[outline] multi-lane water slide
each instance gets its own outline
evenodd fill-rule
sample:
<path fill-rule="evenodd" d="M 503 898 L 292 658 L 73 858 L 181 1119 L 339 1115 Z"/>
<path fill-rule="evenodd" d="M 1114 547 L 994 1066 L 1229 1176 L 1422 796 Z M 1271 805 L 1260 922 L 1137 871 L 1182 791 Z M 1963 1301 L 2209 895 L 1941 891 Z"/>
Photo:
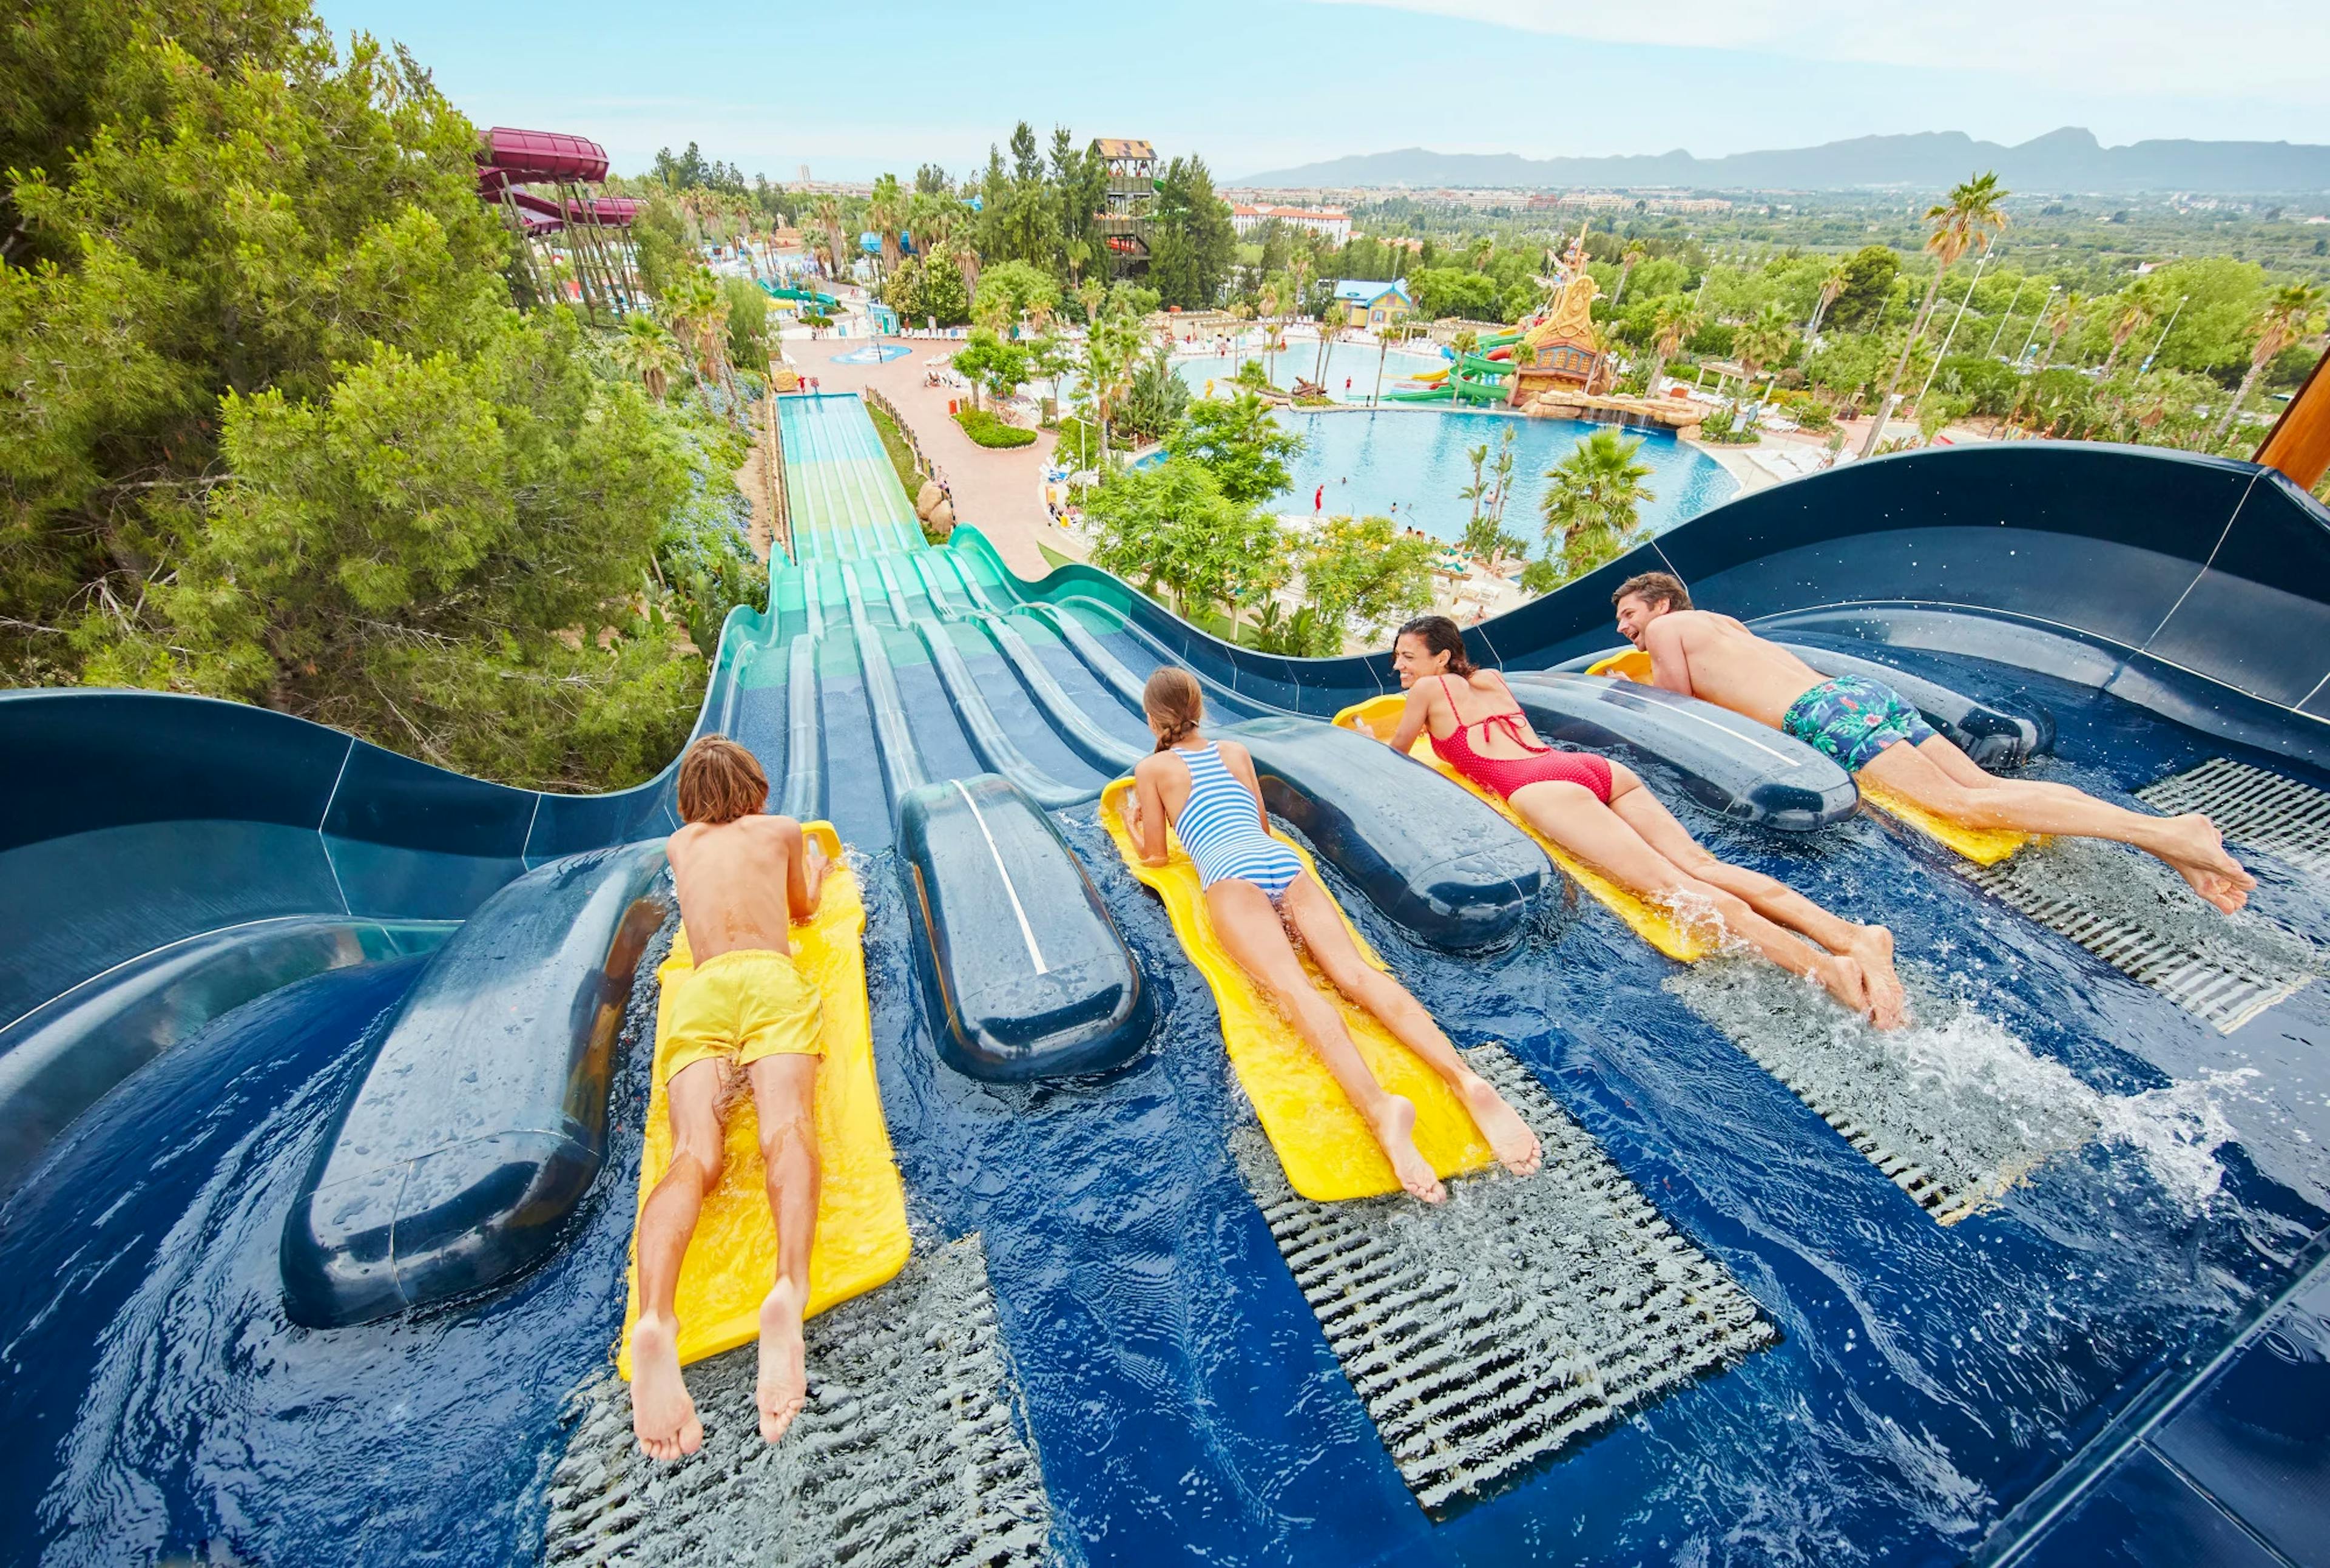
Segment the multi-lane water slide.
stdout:
<path fill-rule="evenodd" d="M 92 1106 L 123 1104 L 179 1042 L 238 1023 L 292 1036 L 339 1019 L 358 980 L 371 1009 L 402 1005 L 341 1099 L 287 1215 L 281 1288 L 291 1320 L 324 1328 L 426 1308 L 476 1312 L 566 1246 L 625 1127 L 608 1105 L 623 1004 L 660 913 L 643 904 L 672 822 L 669 778 L 595 799 L 541 794 L 459 778 L 317 727 L 240 706 L 136 692 L 11 692 L 4 696 L 7 966 L 0 994 L 0 1175 L 24 1220 Z M 1383 656 L 1303 661 L 1227 648 L 1088 567 L 1021 583 L 972 529 L 927 548 L 855 399 L 797 398 L 781 408 L 798 563 L 773 572 L 770 604 L 730 618 L 698 728 L 734 734 L 763 758 L 785 812 L 828 818 L 903 891 L 909 917 L 873 934 L 903 948 L 876 972 L 913 977 L 917 1021 L 886 1043 L 886 1076 L 923 1037 L 962 1083 L 1105 1071 L 1151 1049 L 1160 1022 L 1203 1014 L 1089 822 L 1098 789 L 1145 749 L 1136 682 L 1166 659 L 1193 667 L 1257 754 L 1274 813 L 1302 830 L 1374 927 L 1440 950 L 1496 955 L 1529 941 L 1559 879 L 1513 839 L 1463 864 L 1440 851 L 1471 802 L 1372 744 L 1315 722 L 1394 685 Z M 1884 459 L 1740 499 L 1472 637 L 1481 655 L 1539 677 L 1516 683 L 1542 730 L 1619 749 L 1736 836 L 1838 831 L 1851 786 L 1715 711 L 1557 671 L 1607 647 L 1607 588 L 1628 571 L 1672 567 L 1702 599 L 1833 656 L 1845 649 L 1928 679 L 1962 725 L 2048 709 L 2091 747 L 2151 737 L 2142 760 L 2228 758 L 2177 778 L 2271 853 L 2321 874 L 2320 789 L 2330 762 L 2330 518 L 2270 470 L 2133 450 L 2019 445 Z M 2311 1330 L 2295 1302 L 2321 1251 L 2323 1173 L 2272 1155 L 2261 1133 L 2247 1154 L 2287 1189 L 2293 1226 L 2246 1307 L 2206 1340 L 2118 1367 L 2058 1445 L 1997 1478 L 1984 1532 L 1959 1544 L 1988 1559 L 2014 1554 L 2061 1515 L 2088 1545 L 2205 1515 L 2271 1539 L 2301 1504 L 2286 1487 L 2212 1487 L 2194 1411 L 2270 1431 L 2286 1416 L 2257 1367 Z M 2157 931 L 2088 928 L 2011 888 L 1999 893 L 2214 1025 L 2238 1015 L 2242 1058 L 2330 1039 L 2312 993 L 2259 983 L 2225 1011 Z M 893 1131 L 912 1176 L 952 1124 L 893 1103 Z M 1792 1084 L 1882 1175 L 1922 1202 L 1918 1177 Z M 1075 1484 L 1057 1411 L 1029 1413 L 1055 1486 Z M 1486 998 L 1456 1033 L 1509 1032 L 1511 1003 Z M 1022 1325 L 1021 1369 L 1043 1400 L 1042 1335 Z M 1336 1343 L 1344 1371 L 1365 1395 L 1359 1354 Z"/>

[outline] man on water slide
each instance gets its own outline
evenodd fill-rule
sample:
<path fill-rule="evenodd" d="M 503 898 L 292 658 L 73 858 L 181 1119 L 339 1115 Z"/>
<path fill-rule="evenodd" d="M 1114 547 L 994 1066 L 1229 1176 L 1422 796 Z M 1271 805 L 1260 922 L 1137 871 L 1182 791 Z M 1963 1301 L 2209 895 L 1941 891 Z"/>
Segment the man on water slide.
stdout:
<path fill-rule="evenodd" d="M 1628 578 L 1613 595 L 1619 633 L 1653 658 L 1654 685 L 1707 700 L 1783 730 L 1885 788 L 1949 821 L 1974 827 L 2099 838 L 2123 842 L 2153 854 L 2179 873 L 2202 899 L 2228 914 L 2242 908 L 2256 880 L 2223 850 L 2219 831 L 2200 813 L 2166 819 L 2131 812 L 2060 784 L 1993 777 L 1927 725 L 1915 708 L 1879 681 L 1855 676 L 1825 679 L 1788 651 L 1757 637 L 1733 617 L 1695 610 L 1684 584 L 1671 574 L 1652 572 Z"/>

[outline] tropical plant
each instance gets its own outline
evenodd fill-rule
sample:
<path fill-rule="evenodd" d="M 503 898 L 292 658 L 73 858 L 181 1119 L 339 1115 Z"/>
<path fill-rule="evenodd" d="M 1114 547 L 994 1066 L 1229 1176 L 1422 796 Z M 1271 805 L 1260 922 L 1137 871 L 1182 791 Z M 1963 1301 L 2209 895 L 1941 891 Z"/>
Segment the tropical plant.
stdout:
<path fill-rule="evenodd" d="M 1135 365 L 1117 409 L 1116 424 L 1128 434 L 1139 440 L 1159 439 L 1171 431 L 1191 404 L 1192 395 L 1187 384 L 1173 372 L 1169 343 L 1151 343 L 1144 353 L 1137 353 Z"/>
<path fill-rule="evenodd" d="M 1028 351 L 1023 346 L 1004 340 L 992 328 L 982 326 L 972 328 L 964 347 L 957 351 L 952 359 L 954 370 L 973 381 L 975 409 L 978 405 L 979 390 L 983 387 L 991 398 L 1006 397 L 1029 373 Z"/>
<path fill-rule="evenodd" d="M 1862 456 L 1875 451 L 1911 355 L 1932 313 L 1944 277 L 1958 258 L 1978 243 L 1986 246 L 1990 237 L 2008 225 L 2002 204 L 2009 194 L 2000 185 L 1995 172 L 1986 172 L 1953 187 L 1944 201 L 1930 206 L 1925 215 L 1930 229 L 1925 248 L 1934 255 L 1937 265 L 1923 302 L 1894 369 L 1883 391 L 1862 450 Z"/>
<path fill-rule="evenodd" d="M 842 278 L 847 265 L 842 212 L 839 202 L 832 195 L 818 197 L 814 209 L 816 222 L 825 234 L 827 244 L 826 255 L 829 276 L 838 280 Z"/>
<path fill-rule="evenodd" d="M 1501 428 L 1500 447 L 1492 469 L 1495 479 L 1490 515 L 1491 520 L 1501 527 L 1505 508 L 1511 488 L 1511 478 L 1516 463 L 1514 451 L 1516 432 L 1513 423 L 1506 423 Z M 1517 364 L 1520 363 L 1518 349 L 1526 345 L 1517 346 Z"/>
<path fill-rule="evenodd" d="M 1815 338 L 1823 317 L 1851 282 L 1852 273 L 1850 261 L 1840 260 L 1824 276 L 1819 288 L 1815 308 L 1804 331 L 1807 339 Z"/>
<path fill-rule="evenodd" d="M 1392 625 L 1427 608 L 1431 602 L 1431 565 L 1437 547 L 1434 541 L 1403 535 L 1388 518 L 1331 518 L 1316 530 L 1298 554 L 1305 599 L 1318 615 L 1312 641 L 1301 651 L 1313 657 L 1339 653 L 1347 631 L 1370 638 L 1380 637 Z"/>
<path fill-rule="evenodd" d="M 1283 572 L 1284 533 L 1274 518 L 1225 498 L 1212 474 L 1194 462 L 1169 459 L 1166 462 L 1114 474 L 1086 498 L 1084 517 L 1095 531 L 1091 564 L 1142 585 L 1153 596 L 1166 597 L 1183 618 L 1235 602 L 1255 582 Z"/>
<path fill-rule="evenodd" d="M 1475 516 L 1466 526 L 1459 546 L 1463 552 L 1486 565 L 1493 572 L 1501 572 L 1509 563 L 1525 558 L 1529 548 L 1527 541 L 1502 529 L 1494 518 Z"/>
<path fill-rule="evenodd" d="M 2306 283 L 2295 282 L 2284 286 L 2268 299 L 2259 318 L 2249 366 L 2211 437 L 2211 447 L 2221 444 L 2238 412 L 2266 367 L 2282 349 L 2320 330 L 2321 289 Z"/>
<path fill-rule="evenodd" d="M 1700 314 L 1679 295 L 1662 303 L 1654 318 L 1653 341 L 1653 357 L 1647 383 L 1650 395 L 1658 395 L 1658 387 L 1666 365 L 1703 324 Z"/>
<path fill-rule="evenodd" d="M 635 313 L 627 317 L 611 349 L 623 367 L 639 375 L 648 394 L 659 404 L 668 392 L 669 373 L 682 363 L 677 346 L 663 328 L 646 315 Z"/>
<path fill-rule="evenodd" d="M 905 193 L 895 174 L 885 173 L 875 183 L 866 208 L 866 222 L 877 236 L 885 275 L 896 267 L 902 253 L 901 240 L 905 229 L 908 208 Z"/>
<path fill-rule="evenodd" d="M 1607 430 L 1594 432 L 1545 476 L 1552 481 L 1542 503 L 1547 559 L 1556 569 L 1555 585 L 1581 576 L 1616 558 L 1636 542 L 1641 503 L 1656 498 L 1643 483 L 1654 470 L 1634 461 L 1643 444 L 1640 439 L 1628 441 Z"/>
<path fill-rule="evenodd" d="M 2119 297 L 2110 315 L 2108 328 L 2111 347 L 2102 367 L 2102 375 L 2110 375 L 2127 341 L 2136 333 L 2148 327 L 2155 318 L 2152 303 L 2138 291 L 2132 290 Z"/>
<path fill-rule="evenodd" d="M 1732 355 L 1743 371 L 1741 390 L 1743 396 L 1750 390 L 1757 375 L 1767 366 L 1779 366 L 1794 357 L 1798 346 L 1795 332 L 1785 309 L 1772 302 L 1751 322 L 1739 326 L 1733 337 Z M 1751 426 L 1755 421 L 1757 405 L 1750 405 L 1747 418 Z"/>
<path fill-rule="evenodd" d="M 1466 455 L 1471 466 L 1472 482 L 1459 490 L 1458 495 L 1471 503 L 1469 528 L 1482 521 L 1482 507 L 1490 489 L 1482 478 L 1490 450 L 1487 443 L 1467 449 Z"/>
<path fill-rule="evenodd" d="M 1286 461 L 1304 449 L 1303 439 L 1274 418 L 1268 405 L 1255 393 L 1243 390 L 1228 400 L 1208 399 L 1193 403 L 1163 441 L 1168 456 L 1198 465 L 1212 475 L 1225 497 L 1236 504 L 1255 504 L 1285 489 L 1291 480 Z"/>
<path fill-rule="evenodd" d="M 1608 309 L 1611 313 L 1615 314 L 1624 295 L 1629 277 L 1635 267 L 1647 256 L 1639 244 L 1629 244 L 1623 256 L 1619 278 L 1610 299 Z"/>
<path fill-rule="evenodd" d="M 1008 423 L 986 410 L 967 409 L 959 411 L 955 416 L 958 423 L 973 442 L 983 448 L 999 449 L 1015 449 L 1033 444 L 1037 438 L 1035 431 Z"/>

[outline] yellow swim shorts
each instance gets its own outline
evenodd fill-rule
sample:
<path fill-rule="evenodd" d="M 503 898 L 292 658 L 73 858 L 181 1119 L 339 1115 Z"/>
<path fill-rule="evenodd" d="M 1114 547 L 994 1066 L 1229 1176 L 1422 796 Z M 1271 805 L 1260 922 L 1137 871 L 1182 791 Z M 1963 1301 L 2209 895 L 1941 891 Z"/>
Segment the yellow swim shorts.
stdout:
<path fill-rule="evenodd" d="M 736 950 L 715 956 L 696 966 L 672 1000 L 665 1081 L 697 1061 L 718 1059 L 742 1069 L 762 1058 L 781 1054 L 821 1056 L 821 1000 L 817 988 L 803 976 L 790 955 L 768 950 Z"/>

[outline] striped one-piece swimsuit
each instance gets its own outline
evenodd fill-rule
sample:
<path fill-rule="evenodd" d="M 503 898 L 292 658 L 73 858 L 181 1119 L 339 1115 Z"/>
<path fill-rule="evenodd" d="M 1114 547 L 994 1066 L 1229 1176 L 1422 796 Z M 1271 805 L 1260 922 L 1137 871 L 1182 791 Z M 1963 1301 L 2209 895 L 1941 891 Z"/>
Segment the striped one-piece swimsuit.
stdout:
<path fill-rule="evenodd" d="M 1261 826 L 1253 794 L 1223 763 L 1216 743 L 1197 750 L 1175 750 L 1191 775 L 1191 793 L 1174 825 L 1206 888 L 1224 879 L 1241 879 L 1256 887 L 1275 903 L 1303 872 L 1303 863 L 1289 846 L 1266 833 Z"/>

